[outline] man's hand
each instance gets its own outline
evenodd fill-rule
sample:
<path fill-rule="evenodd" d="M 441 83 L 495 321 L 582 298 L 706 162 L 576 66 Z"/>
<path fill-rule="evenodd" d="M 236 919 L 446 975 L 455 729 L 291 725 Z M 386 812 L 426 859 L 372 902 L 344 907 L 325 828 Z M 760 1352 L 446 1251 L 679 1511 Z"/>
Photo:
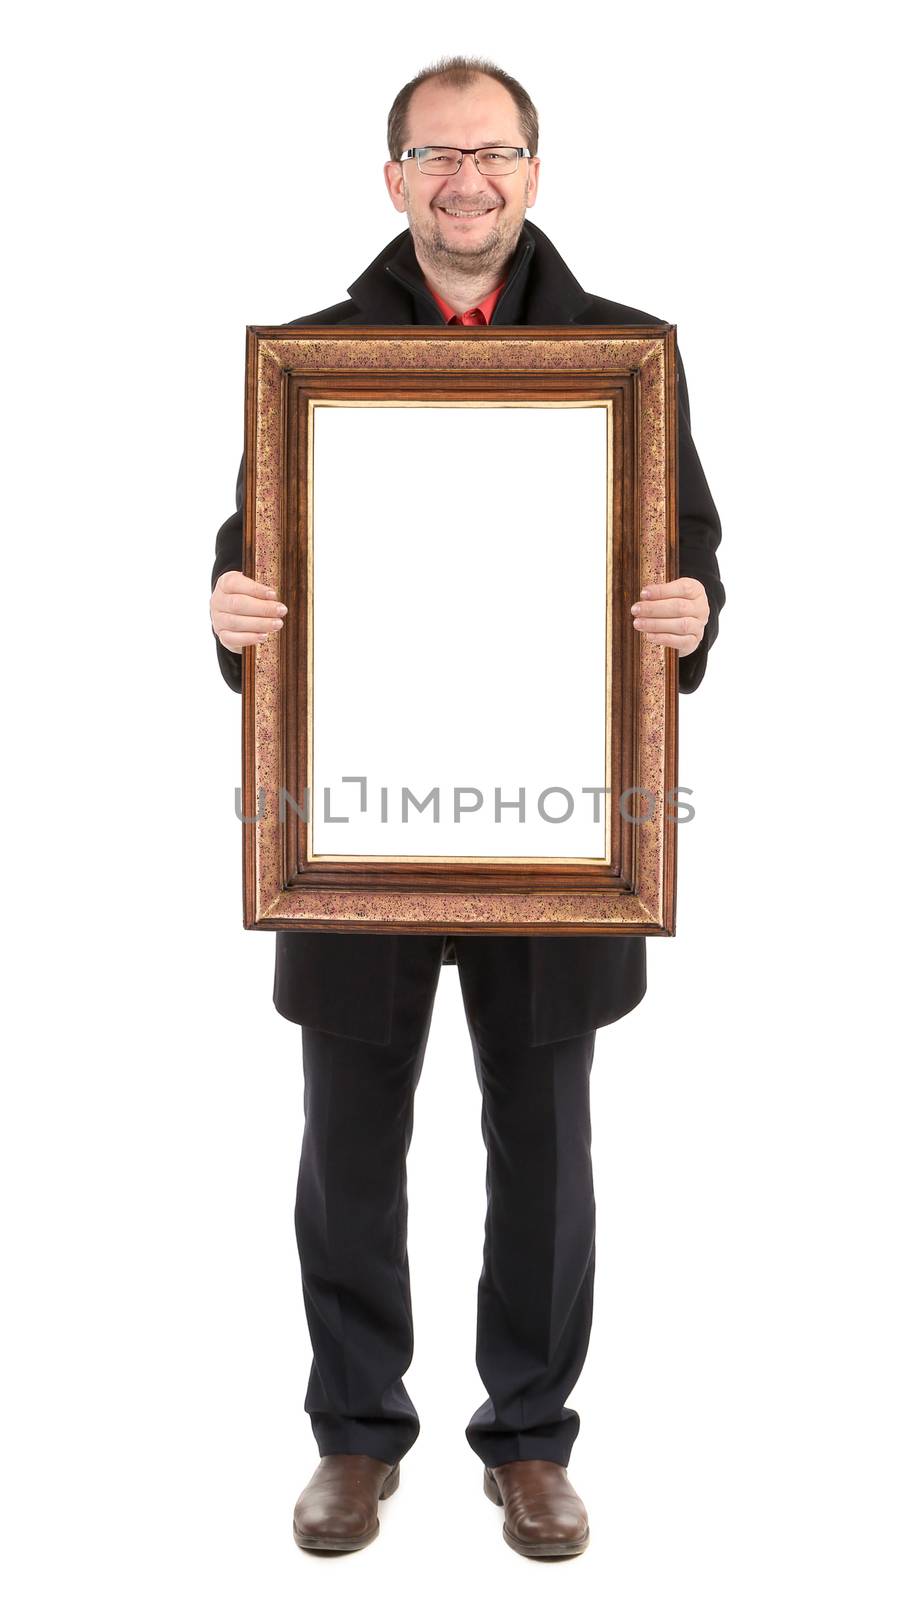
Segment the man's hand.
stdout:
<path fill-rule="evenodd" d="M 210 608 L 212 628 L 222 644 L 232 652 L 241 653 L 245 647 L 263 642 L 274 632 L 280 631 L 287 607 L 277 601 L 277 591 L 245 576 L 240 571 L 228 571 L 219 576 L 211 597 Z"/>
<path fill-rule="evenodd" d="M 704 585 L 696 578 L 681 577 L 671 582 L 648 585 L 641 590 L 641 599 L 631 607 L 634 628 L 648 637 L 652 643 L 676 648 L 679 657 L 691 654 L 702 640 L 710 609 Z"/>

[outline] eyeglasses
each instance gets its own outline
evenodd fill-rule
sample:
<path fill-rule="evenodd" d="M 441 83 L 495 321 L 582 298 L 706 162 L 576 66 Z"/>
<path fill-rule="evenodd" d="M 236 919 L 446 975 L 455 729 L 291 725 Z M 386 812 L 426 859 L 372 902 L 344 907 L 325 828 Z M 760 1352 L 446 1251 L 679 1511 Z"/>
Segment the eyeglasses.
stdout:
<path fill-rule="evenodd" d="M 470 153 L 474 158 L 476 167 L 481 174 L 502 176 L 514 173 L 517 169 L 519 157 L 531 158 L 528 148 L 496 146 L 473 150 L 466 150 L 457 148 L 424 146 L 409 148 L 400 155 L 400 162 L 415 156 L 420 171 L 428 175 L 453 175 L 460 170 L 464 156 Z"/>

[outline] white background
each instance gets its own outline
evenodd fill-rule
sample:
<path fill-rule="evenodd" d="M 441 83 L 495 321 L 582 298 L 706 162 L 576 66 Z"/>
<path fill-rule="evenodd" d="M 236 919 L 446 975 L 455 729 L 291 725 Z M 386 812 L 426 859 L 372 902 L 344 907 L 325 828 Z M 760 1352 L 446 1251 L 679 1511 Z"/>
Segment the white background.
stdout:
<path fill-rule="evenodd" d="M 300 1033 L 271 1007 L 273 939 L 241 930 L 238 700 L 219 679 L 207 611 L 214 533 L 230 512 L 242 441 L 244 329 L 327 307 L 404 225 L 384 193 L 385 117 L 397 88 L 441 52 L 486 52 L 526 83 L 541 113 L 539 224 L 586 288 L 676 322 L 688 374 L 694 435 L 722 518 L 727 606 L 701 691 L 681 701 L 680 775 L 698 810 L 681 832 L 677 938 L 649 943 L 650 992 L 636 1012 L 599 1035 L 592 1091 L 599 1253 L 592 1348 L 573 1400 L 583 1420 L 569 1469 L 593 1524 L 590 1551 L 549 1581 L 632 1597 L 917 1597 L 920 1405 L 916 791 L 900 749 L 904 720 L 918 715 L 918 495 L 915 491 L 918 265 L 901 219 L 911 211 L 910 56 L 895 6 L 537 8 L 431 28 L 407 10 L 184 5 L 37 7 L 6 36 L 3 98 L 6 245 L 4 429 L 7 1029 L 2 1108 L 4 1561 L 10 1593 L 300 1595 L 310 1583 L 357 1594 L 383 1582 L 428 1595 L 444 1567 L 465 1582 L 532 1591 L 543 1569 L 506 1548 L 462 1429 L 484 1395 L 472 1359 L 484 1202 L 479 1100 L 454 969 L 443 972 L 410 1150 L 410 1244 L 417 1345 L 407 1382 L 424 1424 L 372 1549 L 324 1564 L 293 1546 L 290 1508 L 317 1461 L 303 1401 L 309 1363 L 292 1219 L 301 1112 Z"/>

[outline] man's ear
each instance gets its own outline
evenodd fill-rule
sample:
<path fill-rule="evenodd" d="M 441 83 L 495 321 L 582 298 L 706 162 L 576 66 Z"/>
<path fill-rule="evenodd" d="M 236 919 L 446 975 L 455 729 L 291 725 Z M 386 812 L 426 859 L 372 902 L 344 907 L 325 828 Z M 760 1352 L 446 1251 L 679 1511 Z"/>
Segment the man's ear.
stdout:
<path fill-rule="evenodd" d="M 537 193 L 540 170 L 540 158 L 534 157 L 529 161 L 529 178 L 526 190 L 526 205 L 530 207 L 535 203 Z"/>
<path fill-rule="evenodd" d="M 385 181 L 389 196 L 396 210 L 402 213 L 407 211 L 403 170 L 399 162 L 391 160 L 385 163 L 384 170 Z"/>

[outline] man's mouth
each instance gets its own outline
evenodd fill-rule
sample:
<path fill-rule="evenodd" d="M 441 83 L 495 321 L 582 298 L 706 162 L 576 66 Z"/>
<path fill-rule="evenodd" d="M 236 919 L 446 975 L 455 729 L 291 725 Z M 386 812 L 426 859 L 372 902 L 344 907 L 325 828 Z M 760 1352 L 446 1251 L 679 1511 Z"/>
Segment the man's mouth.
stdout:
<path fill-rule="evenodd" d="M 460 218 L 471 219 L 489 214 L 496 208 L 492 207 L 481 210 L 472 211 L 460 210 L 440 206 L 437 208 L 447 215 L 456 218 Z"/>

